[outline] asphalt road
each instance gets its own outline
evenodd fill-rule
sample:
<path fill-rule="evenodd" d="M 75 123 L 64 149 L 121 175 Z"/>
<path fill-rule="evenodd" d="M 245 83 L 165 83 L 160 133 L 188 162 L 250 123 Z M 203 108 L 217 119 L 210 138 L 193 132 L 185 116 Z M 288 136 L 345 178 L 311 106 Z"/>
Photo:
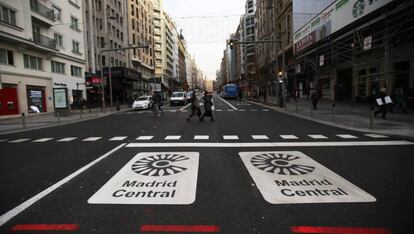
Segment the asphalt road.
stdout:
<path fill-rule="evenodd" d="M 107 117 L 61 126 L 0 136 L 0 145 L 0 233 L 15 233 L 20 231 L 34 233 L 59 233 L 64 232 L 83 233 L 157 233 L 161 231 L 169 232 L 274 233 L 410 233 L 414 203 L 412 199 L 414 179 L 413 142 L 386 136 L 372 135 L 326 126 L 273 111 L 247 102 L 231 100 L 226 102 L 215 96 L 215 122 L 208 119 L 201 123 L 195 118 L 187 123 L 188 108 L 164 106 L 164 114 L 157 118 L 149 111 L 133 111 L 118 113 Z M 305 171 L 285 158 L 266 160 L 279 155 L 295 155 L 300 160 L 308 158 L 300 163 L 312 169 Z M 318 192 L 308 183 L 324 183 L 340 189 L 337 195 L 333 191 Z M 286 200 L 272 197 L 279 186 L 283 187 Z M 261 176 L 279 176 L 283 179 L 272 178 L 268 185 Z M 260 164 L 251 168 L 246 165 L 255 160 Z M 300 178 L 301 185 L 294 185 L 295 178 Z M 249 158 L 243 154 L 251 154 L 255 159 Z M 287 165 L 285 172 L 279 169 Z M 340 200 L 349 196 L 351 200 Z M 112 182 L 118 182 L 117 188 Z"/>

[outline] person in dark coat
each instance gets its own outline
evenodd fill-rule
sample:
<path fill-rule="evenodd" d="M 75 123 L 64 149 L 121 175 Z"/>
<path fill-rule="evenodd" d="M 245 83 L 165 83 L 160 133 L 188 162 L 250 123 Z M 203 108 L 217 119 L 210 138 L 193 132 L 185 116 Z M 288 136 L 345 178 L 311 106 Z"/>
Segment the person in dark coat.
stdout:
<path fill-rule="evenodd" d="M 152 107 L 154 114 L 154 116 L 159 115 L 160 109 L 161 98 L 160 97 L 156 92 L 153 92 L 152 95 L 152 100 L 153 102 Z"/>
<path fill-rule="evenodd" d="M 199 105 L 199 101 L 195 94 L 194 90 L 192 93 L 192 95 L 190 100 L 191 106 L 191 112 L 188 118 L 187 119 L 188 122 L 190 122 L 192 117 L 195 115 L 197 115 L 200 119 L 201 114 L 201 110 Z"/>
<path fill-rule="evenodd" d="M 204 121 L 204 117 L 207 116 L 211 118 L 211 121 L 215 121 L 212 111 L 212 108 L 213 104 L 211 92 L 206 92 L 203 99 L 204 99 L 204 107 L 205 111 L 204 112 L 201 116 L 199 120 L 202 121 Z"/>
<path fill-rule="evenodd" d="M 388 112 L 389 105 L 390 104 L 386 103 L 385 97 L 387 96 L 385 88 L 381 88 L 379 94 L 376 99 L 380 99 L 379 103 L 377 100 L 378 108 L 374 113 L 374 116 L 376 116 L 381 113 L 383 119 L 386 119 L 387 112 Z"/>
<path fill-rule="evenodd" d="M 314 90 L 311 95 L 312 105 L 314 110 L 317 110 L 317 106 L 319 98 L 319 95 L 317 91 L 315 90 Z"/>

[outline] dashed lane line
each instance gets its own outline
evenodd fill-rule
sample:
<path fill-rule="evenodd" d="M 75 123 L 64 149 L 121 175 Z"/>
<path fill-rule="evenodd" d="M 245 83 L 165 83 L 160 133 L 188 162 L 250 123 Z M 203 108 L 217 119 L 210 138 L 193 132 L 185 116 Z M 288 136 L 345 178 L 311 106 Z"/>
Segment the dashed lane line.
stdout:
<path fill-rule="evenodd" d="M 364 134 L 365 136 L 373 138 L 379 138 L 377 139 L 382 138 L 388 138 L 388 136 L 381 135 L 377 134 Z"/>
<path fill-rule="evenodd" d="M 339 134 L 335 135 L 337 136 L 344 139 L 357 139 L 358 137 L 348 134 Z"/>
<path fill-rule="evenodd" d="M 88 142 L 92 142 L 100 140 L 102 137 L 89 137 L 84 139 L 81 141 Z"/>
<path fill-rule="evenodd" d="M 264 135 L 252 135 L 251 137 L 255 140 L 267 140 L 270 138 L 268 136 Z"/>
<path fill-rule="evenodd" d="M 311 138 L 316 139 L 327 139 L 329 138 L 323 135 L 313 134 L 310 135 L 307 135 Z"/>
<path fill-rule="evenodd" d="M 25 142 L 31 140 L 27 138 L 23 138 L 25 139 L 19 139 L 7 142 L 10 143 L 20 143 Z"/>
<path fill-rule="evenodd" d="M 135 139 L 137 140 L 150 140 L 154 138 L 154 136 L 139 136 L 139 137 Z"/>
<path fill-rule="evenodd" d="M 170 135 L 168 136 L 167 136 L 163 139 L 168 140 L 178 140 L 182 137 L 179 135 Z"/>
<path fill-rule="evenodd" d="M 65 184 L 80 174 L 99 162 L 115 152 L 120 149 L 126 145 L 126 143 L 123 143 L 105 154 L 86 165 L 53 185 L 44 190 L 38 194 L 22 203 L 4 214 L 0 216 L 0 227 L 4 225 L 6 223 L 11 219 L 19 214 L 41 199 Z"/>
<path fill-rule="evenodd" d="M 64 138 L 57 141 L 60 142 L 68 142 L 73 141 L 78 138 L 76 137 L 66 137 L 68 138 Z"/>
<path fill-rule="evenodd" d="M 122 141 L 126 139 L 128 137 L 126 136 L 116 136 L 118 137 L 114 137 L 110 139 L 108 140 L 110 141 Z"/>
<path fill-rule="evenodd" d="M 49 141 L 55 139 L 53 138 L 41 138 L 37 140 L 32 141 L 36 143 L 41 143 Z"/>
<path fill-rule="evenodd" d="M 237 140 L 240 138 L 236 135 L 223 135 L 223 139 L 226 140 Z"/>
<path fill-rule="evenodd" d="M 297 136 L 293 135 L 280 135 L 281 138 L 284 139 L 290 140 L 293 139 L 299 139 Z"/>
<path fill-rule="evenodd" d="M 195 135 L 194 138 L 194 140 L 208 140 L 209 138 L 209 136 L 207 135 Z"/>

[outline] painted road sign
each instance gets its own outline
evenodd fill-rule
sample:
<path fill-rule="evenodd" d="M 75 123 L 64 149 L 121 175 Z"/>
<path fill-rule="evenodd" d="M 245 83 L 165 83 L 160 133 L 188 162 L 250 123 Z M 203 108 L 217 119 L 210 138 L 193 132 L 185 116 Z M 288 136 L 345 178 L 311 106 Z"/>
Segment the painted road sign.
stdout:
<path fill-rule="evenodd" d="M 87 201 L 91 204 L 190 204 L 195 201 L 199 160 L 199 152 L 146 152 L 144 153 L 139 153 L 131 160 Z"/>
<path fill-rule="evenodd" d="M 240 152 L 239 155 L 264 198 L 268 202 L 274 204 L 313 203 L 333 203 L 356 202 L 376 202 L 375 198 L 304 154 L 297 151 L 274 151 L 272 152 Z"/>

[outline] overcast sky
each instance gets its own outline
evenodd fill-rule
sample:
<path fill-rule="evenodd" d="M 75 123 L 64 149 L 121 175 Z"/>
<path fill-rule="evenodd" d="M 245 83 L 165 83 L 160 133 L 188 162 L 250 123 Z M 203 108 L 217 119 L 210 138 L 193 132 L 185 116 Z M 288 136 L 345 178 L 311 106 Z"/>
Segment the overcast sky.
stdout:
<path fill-rule="evenodd" d="M 244 12 L 245 0 L 164 0 L 163 6 L 165 11 L 171 16 L 176 23 L 178 30 L 183 29 L 182 33 L 186 40 L 189 53 L 195 56 L 196 62 L 200 69 L 207 75 L 208 79 L 215 79 L 217 70 L 219 69 L 224 50 L 226 46 L 225 41 L 231 33 L 236 31 L 241 16 Z"/>

